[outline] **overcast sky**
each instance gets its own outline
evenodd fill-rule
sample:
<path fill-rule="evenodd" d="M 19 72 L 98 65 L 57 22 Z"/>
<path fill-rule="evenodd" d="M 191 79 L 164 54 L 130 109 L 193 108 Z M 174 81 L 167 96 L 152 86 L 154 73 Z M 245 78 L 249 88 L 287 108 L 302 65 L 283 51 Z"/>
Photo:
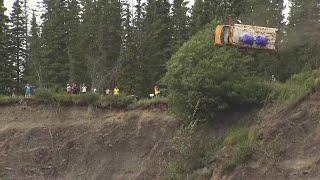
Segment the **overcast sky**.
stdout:
<path fill-rule="evenodd" d="M 12 8 L 13 2 L 16 0 L 4 0 L 4 3 L 8 10 L 10 10 Z M 37 2 L 41 1 L 40 2 L 42 1 L 40 0 L 27 0 L 30 6 L 30 10 L 31 9 L 36 6 Z M 194 2 L 194 0 L 189 0 L 190 3 L 189 4 L 190 8 Z M 136 0 L 129 0 L 130 2 L 135 4 L 136 2 Z M 174 0 L 170 0 L 171 2 Z"/>
<path fill-rule="evenodd" d="M 9 13 L 11 10 L 13 3 L 16 0 L 4 0 L 4 3 L 8 10 L 7 14 L 9 14 Z M 37 3 L 38 2 L 42 0 L 26 0 L 28 1 L 30 9 L 34 9 Z M 286 15 L 287 17 L 288 15 L 288 13 L 290 9 L 288 5 L 284 12 Z M 189 4 L 190 8 L 193 5 L 194 1 L 195 0 L 189 0 L 190 3 Z M 130 0 L 130 3 L 131 1 L 134 5 L 136 2 L 136 0 Z M 285 0 L 285 4 L 287 5 L 288 4 L 288 0 Z M 174 0 L 170 0 L 171 2 Z"/>

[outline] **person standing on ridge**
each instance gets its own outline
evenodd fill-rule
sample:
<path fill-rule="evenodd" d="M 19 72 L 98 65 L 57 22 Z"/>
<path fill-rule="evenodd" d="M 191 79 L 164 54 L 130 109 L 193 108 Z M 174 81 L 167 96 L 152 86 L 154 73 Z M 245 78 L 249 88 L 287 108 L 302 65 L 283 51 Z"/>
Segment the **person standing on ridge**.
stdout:
<path fill-rule="evenodd" d="M 72 87 L 69 85 L 71 84 L 67 84 L 67 86 L 66 90 L 68 94 L 71 94 L 72 92 Z"/>
<path fill-rule="evenodd" d="M 157 86 L 155 86 L 154 89 L 154 93 L 157 98 L 159 96 L 161 92 L 159 87 Z"/>
<path fill-rule="evenodd" d="M 84 83 L 81 88 L 81 93 L 83 94 L 87 93 L 87 87 Z"/>
<path fill-rule="evenodd" d="M 25 97 L 29 99 L 31 98 L 32 92 L 33 91 L 31 85 L 29 84 L 28 83 L 25 87 Z"/>
<path fill-rule="evenodd" d="M 115 96 L 119 96 L 120 94 L 120 89 L 116 86 L 113 91 L 113 93 Z"/>
<path fill-rule="evenodd" d="M 107 96 L 110 95 L 110 89 L 108 87 L 105 91 L 105 93 Z"/>
<path fill-rule="evenodd" d="M 93 93 L 97 93 L 97 88 L 93 87 L 95 88 L 92 89 Z"/>
<path fill-rule="evenodd" d="M 77 94 L 78 93 L 78 89 L 76 83 L 73 83 L 71 89 L 71 93 L 73 94 Z"/>

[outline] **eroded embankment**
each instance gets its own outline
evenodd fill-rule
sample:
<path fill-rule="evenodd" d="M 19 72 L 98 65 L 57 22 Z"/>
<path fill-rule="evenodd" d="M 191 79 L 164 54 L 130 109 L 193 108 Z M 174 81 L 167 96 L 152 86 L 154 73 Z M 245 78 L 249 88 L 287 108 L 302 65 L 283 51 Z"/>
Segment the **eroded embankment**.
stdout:
<path fill-rule="evenodd" d="M 259 112 L 260 122 L 254 127 L 257 131 L 258 139 L 252 159 L 246 164 L 238 167 L 230 174 L 225 176 L 221 176 L 221 163 L 215 164 L 216 168 L 214 169 L 212 179 L 245 180 L 270 180 L 274 179 L 281 180 L 316 180 L 320 179 L 320 93 L 318 92 L 312 94 L 308 94 L 297 101 L 286 107 L 282 107 L 275 104 L 265 107 Z M 220 158 L 220 162 L 225 160 L 226 159 Z M 221 152 L 223 155 L 224 151 Z"/>
<path fill-rule="evenodd" d="M 62 108 L 42 106 L 13 106 L 9 107 L 0 107 L 0 178 L 17 179 L 154 179 L 160 175 L 165 156 L 172 148 L 170 142 L 178 126 L 179 122 L 161 110 L 155 110 L 111 112 L 84 107 L 76 107 Z"/>

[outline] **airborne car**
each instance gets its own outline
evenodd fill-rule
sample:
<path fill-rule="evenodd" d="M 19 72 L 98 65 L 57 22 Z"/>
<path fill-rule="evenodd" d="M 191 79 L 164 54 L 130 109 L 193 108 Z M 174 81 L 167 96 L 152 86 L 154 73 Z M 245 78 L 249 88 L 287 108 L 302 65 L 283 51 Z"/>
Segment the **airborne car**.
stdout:
<path fill-rule="evenodd" d="M 276 47 L 277 33 L 278 29 L 265 27 L 248 25 L 239 24 L 236 24 L 232 25 L 219 25 L 216 27 L 215 34 L 215 45 L 221 46 L 226 45 L 234 46 L 242 48 L 248 48 L 265 50 L 276 51 Z"/>

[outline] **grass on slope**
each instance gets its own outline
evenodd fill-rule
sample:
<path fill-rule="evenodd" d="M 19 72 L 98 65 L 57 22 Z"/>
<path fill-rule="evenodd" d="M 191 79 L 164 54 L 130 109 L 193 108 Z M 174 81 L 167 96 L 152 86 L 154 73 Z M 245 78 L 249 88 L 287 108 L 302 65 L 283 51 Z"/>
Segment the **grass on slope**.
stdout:
<path fill-rule="evenodd" d="M 16 104 L 23 101 L 24 98 L 19 96 L 14 97 L 6 96 L 0 96 L 0 105 L 9 105 Z"/>
<path fill-rule="evenodd" d="M 61 106 L 86 106 L 91 105 L 95 106 L 99 108 L 110 109 L 147 109 L 158 108 L 167 109 L 167 98 L 161 97 L 150 99 L 146 99 L 136 100 L 134 97 L 122 95 L 120 96 L 103 96 L 96 94 L 91 93 L 85 94 L 73 95 L 62 93 L 56 93 L 51 91 L 47 89 L 43 89 L 37 91 L 34 97 L 30 99 L 27 99 L 21 96 L 17 97 L 5 96 L 0 96 L 0 105 L 14 105 L 19 103 L 28 102 L 39 104 Z"/>
<path fill-rule="evenodd" d="M 252 125 L 258 123 L 259 119 L 256 112 L 253 112 L 240 120 L 235 124 L 229 128 L 226 134 L 221 136 L 208 136 L 206 132 L 202 132 L 201 128 L 194 127 L 190 128 L 190 126 L 181 129 L 179 134 L 174 139 L 174 151 L 175 153 L 165 168 L 164 175 L 165 179 L 210 179 L 212 175 L 211 163 L 222 160 L 222 174 L 226 175 L 234 171 L 237 167 L 244 166 L 252 160 L 258 143 L 257 129 L 252 127 Z"/>
<path fill-rule="evenodd" d="M 196 171 L 207 166 L 214 154 L 221 148 L 222 142 L 222 138 L 210 137 L 204 135 L 200 133 L 196 130 L 198 128 L 191 123 L 189 126 L 180 129 L 178 134 L 174 137 L 173 142 L 174 150 L 172 155 L 167 159 L 169 159 L 163 173 L 163 179 L 209 179 L 211 175 L 211 171 Z"/>
<path fill-rule="evenodd" d="M 230 128 L 228 133 L 225 138 L 223 144 L 225 150 L 230 156 L 223 165 L 222 170 L 222 175 L 226 175 L 233 171 L 238 167 L 246 164 L 253 158 L 258 142 L 258 132 L 256 128 L 251 126 L 256 123 L 259 123 L 259 118 L 256 113 L 253 113 L 242 119 Z"/>
<path fill-rule="evenodd" d="M 271 86 L 273 90 L 269 95 L 267 101 L 279 101 L 288 104 L 295 102 L 306 94 L 311 93 L 319 89 L 320 85 L 320 70 L 314 70 L 312 71 L 308 71 L 298 74 L 294 75 L 285 83 L 271 83 L 270 86 Z"/>

